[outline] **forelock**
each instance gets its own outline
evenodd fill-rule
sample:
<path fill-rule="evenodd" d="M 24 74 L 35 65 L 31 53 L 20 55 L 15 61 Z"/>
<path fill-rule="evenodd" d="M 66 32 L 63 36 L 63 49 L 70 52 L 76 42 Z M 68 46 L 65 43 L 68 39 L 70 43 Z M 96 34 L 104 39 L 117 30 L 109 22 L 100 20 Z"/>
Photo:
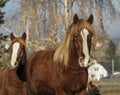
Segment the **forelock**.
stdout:
<path fill-rule="evenodd" d="M 18 37 L 19 38 L 14 39 L 12 42 L 13 45 L 16 41 L 17 42 L 25 46 L 26 44 L 24 40 Z"/>

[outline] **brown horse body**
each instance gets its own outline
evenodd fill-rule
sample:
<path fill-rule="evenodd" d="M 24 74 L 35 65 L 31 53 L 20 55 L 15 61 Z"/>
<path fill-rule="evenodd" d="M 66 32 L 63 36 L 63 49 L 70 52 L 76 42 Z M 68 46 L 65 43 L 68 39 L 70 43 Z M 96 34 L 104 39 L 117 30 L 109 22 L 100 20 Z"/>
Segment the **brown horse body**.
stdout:
<path fill-rule="evenodd" d="M 20 79 L 19 78 L 17 75 L 15 70 L 11 70 L 10 68 L 6 68 L 6 72 L 4 73 L 3 82 L 3 88 L 2 86 L 3 92 L 2 90 L 2 95 L 27 95 L 26 92 L 26 82 L 25 82 Z"/>
<path fill-rule="evenodd" d="M 28 83 L 29 89 L 34 91 L 34 95 L 45 95 L 42 93 L 50 93 L 46 95 L 49 95 L 51 92 L 51 95 L 54 95 L 56 92 L 56 95 L 60 94 L 58 95 L 67 95 L 63 92 L 67 92 L 65 93 L 70 94 L 81 91 L 83 89 L 84 91 L 86 87 L 87 79 L 88 75 L 87 70 L 86 68 L 80 68 L 79 64 L 77 64 L 77 59 L 71 57 L 70 61 L 69 62 L 69 67 L 65 68 L 60 64 L 54 64 L 52 59 L 55 51 L 53 50 L 48 50 L 46 51 L 40 51 L 40 52 L 35 54 L 29 59 L 32 59 L 28 62 L 32 63 L 32 61 L 36 63 L 32 64 L 30 64 L 28 68 L 29 68 L 29 74 L 28 78 L 31 77 L 31 80 L 28 80 Z M 37 57 L 37 61 L 36 59 Z M 42 63 L 39 63 L 40 62 Z M 72 64 L 73 63 L 75 64 Z"/>
<path fill-rule="evenodd" d="M 0 71 L 0 95 L 2 95 L 2 88 L 3 84 L 2 86 L 3 82 L 3 79 L 6 68 L 2 69 Z"/>
<path fill-rule="evenodd" d="M 24 43 L 25 43 L 26 34 L 24 33 L 21 38 L 19 37 L 15 37 L 12 32 L 11 37 L 11 41 L 12 39 L 10 50 L 11 50 L 10 57 L 11 58 L 13 51 L 13 47 L 14 43 L 19 43 L 20 45 L 19 49 L 17 50 L 20 51 L 16 54 L 18 54 L 16 60 L 16 62 L 18 62 L 16 65 L 18 66 L 13 65 L 18 68 L 16 68 L 16 69 L 12 67 L 11 68 L 11 63 L 9 68 L 8 66 L 5 70 L 3 78 L 2 89 L 2 95 L 27 95 L 26 90 L 26 54 L 25 47 Z"/>
<path fill-rule="evenodd" d="M 87 21 L 81 20 L 80 21 L 76 14 L 74 17 L 74 19 L 72 24 L 68 29 L 67 33 L 65 36 L 62 40 L 59 46 L 54 51 L 53 49 L 49 50 L 40 51 L 36 52 L 29 57 L 27 65 L 27 89 L 28 95 L 86 95 L 86 88 L 88 77 L 87 66 L 86 66 L 88 62 L 91 44 L 92 27 L 90 24 L 93 22 L 93 18 L 91 15 Z M 88 29 L 90 31 L 84 31 L 84 28 Z M 85 64 L 81 63 L 84 62 Z M 83 49 L 84 47 L 85 49 L 85 50 Z M 86 67 L 81 67 L 84 66 Z M 88 53 L 87 51 L 88 49 Z"/>

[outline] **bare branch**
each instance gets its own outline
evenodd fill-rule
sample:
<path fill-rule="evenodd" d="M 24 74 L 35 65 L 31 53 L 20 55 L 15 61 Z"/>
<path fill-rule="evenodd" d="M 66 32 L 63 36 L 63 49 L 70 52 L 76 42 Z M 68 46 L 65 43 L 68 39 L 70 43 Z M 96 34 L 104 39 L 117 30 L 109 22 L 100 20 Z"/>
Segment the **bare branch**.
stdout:
<path fill-rule="evenodd" d="M 8 32 L 11 33 L 12 31 L 3 25 L 0 26 Z"/>

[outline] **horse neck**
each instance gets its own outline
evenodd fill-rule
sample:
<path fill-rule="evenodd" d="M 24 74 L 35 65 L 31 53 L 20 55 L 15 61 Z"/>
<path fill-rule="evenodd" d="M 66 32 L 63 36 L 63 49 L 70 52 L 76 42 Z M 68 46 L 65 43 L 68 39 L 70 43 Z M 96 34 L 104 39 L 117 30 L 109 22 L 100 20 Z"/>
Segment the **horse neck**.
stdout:
<path fill-rule="evenodd" d="M 79 63 L 78 62 L 78 58 L 76 49 L 72 49 L 74 48 L 70 49 L 69 54 L 69 67 L 75 69 L 79 69 L 80 67 Z"/>
<path fill-rule="evenodd" d="M 24 49 L 24 53 L 22 54 L 24 54 L 20 61 L 18 68 L 16 72 L 18 77 L 19 77 L 20 80 L 25 81 L 26 81 L 26 66 L 27 60 L 26 51 Z"/>

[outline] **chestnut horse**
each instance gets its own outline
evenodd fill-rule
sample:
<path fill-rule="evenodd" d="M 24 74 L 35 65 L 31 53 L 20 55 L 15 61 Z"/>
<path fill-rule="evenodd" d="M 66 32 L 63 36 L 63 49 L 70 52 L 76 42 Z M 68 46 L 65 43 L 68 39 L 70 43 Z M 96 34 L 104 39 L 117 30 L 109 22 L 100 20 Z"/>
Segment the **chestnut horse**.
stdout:
<path fill-rule="evenodd" d="M 15 37 L 13 33 L 11 33 L 10 38 L 11 38 L 10 53 L 10 67 L 7 67 L 4 74 L 3 79 L 2 87 L 3 91 L 2 90 L 2 95 L 27 95 L 26 92 L 26 61 L 27 63 L 26 58 L 27 60 L 26 55 L 25 44 L 26 34 L 24 33 L 23 32 L 22 37 Z"/>
<path fill-rule="evenodd" d="M 38 51 L 31 55 L 28 60 L 27 67 L 27 72 L 26 70 L 27 76 L 27 87 L 28 95 L 73 95 L 86 95 L 86 87 L 88 78 L 88 74 L 87 67 L 90 60 L 90 56 L 91 42 L 92 35 L 94 31 L 93 27 L 91 25 L 93 22 L 93 18 L 92 14 L 88 19 L 89 20 L 79 19 L 77 15 L 78 14 L 75 14 L 73 19 L 73 23 L 68 27 L 66 35 L 64 36 L 59 45 L 56 49 L 46 50 L 42 51 Z"/>
<path fill-rule="evenodd" d="M 94 30 L 92 26 L 91 25 L 93 22 L 93 18 L 92 14 L 88 19 L 89 20 L 79 19 L 77 15 L 75 13 L 72 24 L 68 27 L 66 34 L 61 41 L 61 42 L 57 48 L 56 49 L 52 49 L 40 51 L 38 51 L 32 54 L 29 58 L 27 62 L 26 70 L 27 78 L 27 91 L 28 95 L 86 95 L 86 89 L 88 77 L 88 73 L 87 68 L 89 64 L 90 60 L 90 59 L 91 39 L 94 32 Z"/>

